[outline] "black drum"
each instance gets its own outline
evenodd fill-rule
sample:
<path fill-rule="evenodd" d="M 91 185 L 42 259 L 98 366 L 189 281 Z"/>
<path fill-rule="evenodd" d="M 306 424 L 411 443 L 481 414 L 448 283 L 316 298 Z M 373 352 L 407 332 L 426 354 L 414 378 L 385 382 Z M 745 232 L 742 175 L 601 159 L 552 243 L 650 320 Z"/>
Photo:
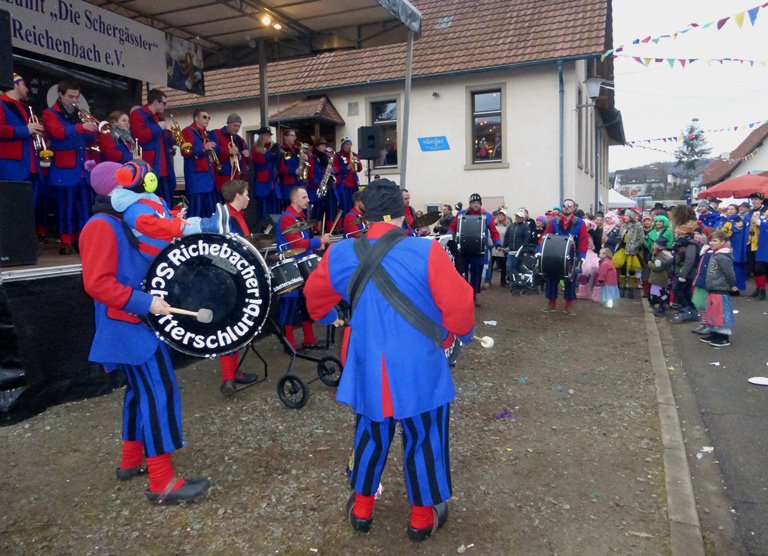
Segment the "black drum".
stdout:
<path fill-rule="evenodd" d="M 304 285 L 304 279 L 300 271 L 296 260 L 292 259 L 285 259 L 270 268 L 272 279 L 272 290 L 275 295 L 282 295 Z"/>
<path fill-rule="evenodd" d="M 484 258 L 487 246 L 486 233 L 486 222 L 485 215 L 471 215 L 463 214 L 458 217 L 456 240 L 458 244 L 458 248 L 462 258 L 469 259 Z"/>
<path fill-rule="evenodd" d="M 574 237 L 551 234 L 547 234 L 542 237 L 539 265 L 539 273 L 548 278 L 573 280 L 578 268 L 578 259 Z"/>
<path fill-rule="evenodd" d="M 162 298 L 173 307 L 193 311 L 206 309 L 212 312 L 212 321 L 207 323 L 198 322 L 197 317 L 173 314 L 165 316 L 147 315 L 148 323 L 160 339 L 178 351 L 194 356 L 211 358 L 234 351 L 248 344 L 261 330 L 269 313 L 271 297 L 271 282 L 268 268 L 258 251 L 248 242 L 236 235 L 205 234 L 190 235 L 176 240 L 161 251 L 150 266 L 143 284 L 144 291 Z"/>
<path fill-rule="evenodd" d="M 318 266 L 320 262 L 321 258 L 317 255 L 313 254 L 309 254 L 300 258 L 296 261 L 298 267 L 301 275 L 306 282 L 309 276 Z"/>

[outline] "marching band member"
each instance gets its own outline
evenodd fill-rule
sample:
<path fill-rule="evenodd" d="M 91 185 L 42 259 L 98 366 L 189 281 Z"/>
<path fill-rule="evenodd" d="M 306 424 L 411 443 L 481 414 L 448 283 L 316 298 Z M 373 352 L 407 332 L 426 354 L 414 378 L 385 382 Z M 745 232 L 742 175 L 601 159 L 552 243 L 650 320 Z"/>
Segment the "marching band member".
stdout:
<path fill-rule="evenodd" d="M 252 155 L 254 167 L 254 192 L 257 204 L 257 217 L 262 218 L 270 214 L 276 214 L 280 212 L 275 190 L 276 184 L 277 168 L 279 164 L 278 155 L 273 149 L 272 132 L 269 127 L 262 127 L 256 131 L 257 139 L 253 146 Z"/>
<path fill-rule="evenodd" d="M 58 98 L 54 105 L 44 111 L 42 117 L 44 126 L 51 139 L 50 147 L 54 154 L 53 162 L 48 173 L 48 186 L 52 188 L 56 199 L 58 224 L 61 243 L 60 254 L 65 255 L 74 253 L 76 237 L 89 218 L 91 201 L 91 191 L 85 179 L 86 147 L 96 142 L 97 124 L 90 122 L 83 123 L 78 116 L 77 103 L 80 98 L 80 88 L 76 83 L 65 80 L 58 84 Z"/>
<path fill-rule="evenodd" d="M 311 254 L 314 250 L 321 251 L 331 242 L 331 235 L 326 233 L 314 239 L 310 230 L 286 234 L 283 231 L 299 222 L 306 221 L 305 213 L 309 205 L 309 198 L 306 189 L 302 187 L 294 187 L 290 192 L 290 206 L 281 214 L 276 234 L 277 245 L 279 250 L 298 249 L 306 249 L 301 255 Z M 298 349 L 293 328 L 301 321 L 304 337 L 302 348 L 307 349 L 312 349 L 320 347 L 320 343 L 314 337 L 313 324 L 307 312 L 305 298 L 301 287 L 279 296 L 279 322 L 284 328 L 285 337 L 294 348 Z"/>
<path fill-rule="evenodd" d="M 167 123 L 164 119 L 164 113 L 167 103 L 166 96 L 160 89 L 152 89 L 147 95 L 147 104 L 130 113 L 131 136 L 137 139 L 142 151 L 142 157 L 152 168 L 158 179 L 158 196 L 163 198 L 170 207 L 173 203 L 173 196 L 176 189 L 176 178 L 173 161 L 174 147 L 175 143 L 167 130 Z"/>
<path fill-rule="evenodd" d="M 335 181 L 332 173 L 327 182 L 325 195 L 321 198 L 318 197 L 319 188 L 324 178 L 328 164 L 333 165 L 333 152 L 328 147 L 327 141 L 321 137 L 316 140 L 314 148 L 312 152 L 312 162 L 314 170 L 314 175 L 308 191 L 312 208 L 311 219 L 321 221 L 323 216 L 326 215 L 326 221 L 332 221 L 335 217 L 338 207 L 335 196 L 332 192 Z"/>
<path fill-rule="evenodd" d="M 227 118 L 227 122 L 225 126 L 215 130 L 216 139 L 223 154 L 220 161 L 221 165 L 221 169 L 215 173 L 215 182 L 217 191 L 221 192 L 222 186 L 225 182 L 235 179 L 248 179 L 246 166 L 251 154 L 244 139 L 238 134 L 242 125 L 242 118 L 236 113 L 231 113 Z M 236 156 L 239 164 L 240 171 L 237 175 L 233 174 L 232 161 L 232 156 Z"/>
<path fill-rule="evenodd" d="M 184 446 L 182 435 L 181 399 L 168 349 L 139 318 L 147 314 L 168 315 L 170 307 L 166 301 L 141 291 L 141 284 L 147 273 L 152 258 L 138 250 L 133 235 L 125 231 L 121 216 L 113 207 L 109 196 L 118 187 L 116 168 L 122 170 L 121 166 L 109 161 L 95 167 L 91 174 L 91 183 L 97 195 L 94 215 L 84 227 L 81 238 L 83 279 L 84 289 L 94 299 L 95 317 L 95 333 L 88 360 L 103 365 L 107 373 L 122 368 L 127 379 L 123 414 L 122 461 L 115 473 L 120 481 L 130 480 L 148 471 L 150 487 L 145 496 L 152 502 L 169 504 L 194 500 L 206 492 L 210 485 L 208 478 L 185 479 L 174 476 L 170 453 Z M 142 465 L 146 456 L 146 470 Z"/>
<path fill-rule="evenodd" d="M 337 317 L 334 308 L 342 299 L 355 306 L 350 326 L 345 329 L 342 356 L 344 370 L 336 397 L 339 402 L 350 405 L 356 415 L 352 471 L 349 479 L 354 491 L 346 505 L 347 516 L 355 531 L 367 532 L 372 526 L 375 496 L 399 422 L 402 428 L 405 478 L 411 512 L 407 535 L 413 541 L 423 541 L 444 525 L 448 518 L 447 500 L 452 496 L 449 447 L 450 404 L 455 397 L 455 388 L 443 347 L 452 344 L 456 335 L 465 344 L 473 337 L 474 315 L 471 289 L 458 274 L 440 244 L 403 236 L 400 228 L 405 209 L 399 188 L 392 180 L 375 180 L 364 189 L 362 198 L 372 223 L 366 239 L 342 241 L 330 248 L 306 283 L 307 304 L 310 315 L 322 322 L 333 322 Z M 387 275 L 396 292 L 385 295 L 376 280 L 351 284 L 360 266 L 366 267 L 381 255 L 377 272 Z M 359 242 L 370 243 L 368 254 L 358 256 Z M 350 299 L 349 291 L 360 293 L 356 300 Z M 376 248 L 380 241 L 386 247 L 383 253 Z"/>
<path fill-rule="evenodd" d="M 183 129 L 182 134 L 185 141 L 193 145 L 192 151 L 187 154 L 183 153 L 186 195 L 189 201 L 189 216 L 196 216 L 209 215 L 216 210 L 219 195 L 215 187 L 214 176 L 215 168 L 211 163 L 214 157 L 219 158 L 221 151 L 214 134 L 208 134 L 207 129 L 210 119 L 208 112 L 202 109 L 196 109 L 193 114 L 193 124 Z"/>
<path fill-rule="evenodd" d="M 111 132 L 106 134 L 101 132 L 98 137 L 99 148 L 104 161 L 109 161 L 119 163 L 127 163 L 134 159 L 133 153 L 135 149 L 136 143 L 133 137 L 131 136 L 129 116 L 124 112 L 120 111 L 114 111 L 108 115 L 108 120 L 111 126 Z"/>
<path fill-rule="evenodd" d="M 290 193 L 293 188 L 298 186 L 302 187 L 306 187 L 306 182 L 302 181 L 298 174 L 302 162 L 310 165 L 307 169 L 307 180 L 311 180 L 314 176 L 311 162 L 309 159 L 309 153 L 302 153 L 300 146 L 296 144 L 297 132 L 293 129 L 287 129 L 283 135 L 283 142 L 280 147 L 283 152 L 282 158 L 279 160 L 278 177 L 277 198 L 281 207 L 285 207 L 291 203 L 290 197 Z"/>
<path fill-rule="evenodd" d="M 488 243 L 492 240 L 494 247 L 500 247 L 501 243 L 499 234 L 495 226 L 492 215 L 486 210 L 482 208 L 482 199 L 479 194 L 475 193 L 469 197 L 469 208 L 459 211 L 454 219 L 451 223 L 448 229 L 450 233 L 456 233 L 458 223 L 462 215 L 482 215 L 485 220 L 486 237 L 483 239 Z M 463 268 L 461 273 L 464 274 L 472 287 L 474 292 L 475 306 L 480 306 L 476 299 L 481 290 L 481 284 L 484 266 L 490 262 L 490 249 L 485 249 L 485 258 L 462 258 L 462 264 Z"/>
<path fill-rule="evenodd" d="M 353 195 L 353 208 L 345 217 L 343 227 L 344 233 L 347 238 L 351 237 L 355 238 L 360 236 L 367 228 L 366 224 L 365 207 L 362 198 L 362 191 L 356 191 Z"/>
<path fill-rule="evenodd" d="M 359 178 L 358 173 L 363 169 L 358 155 L 352 151 L 352 139 L 347 136 L 342 138 L 340 150 L 334 157 L 334 170 L 336 178 L 336 185 L 334 192 L 336 193 L 340 209 L 347 213 L 351 210 L 352 204 L 352 194 L 359 189 Z"/>

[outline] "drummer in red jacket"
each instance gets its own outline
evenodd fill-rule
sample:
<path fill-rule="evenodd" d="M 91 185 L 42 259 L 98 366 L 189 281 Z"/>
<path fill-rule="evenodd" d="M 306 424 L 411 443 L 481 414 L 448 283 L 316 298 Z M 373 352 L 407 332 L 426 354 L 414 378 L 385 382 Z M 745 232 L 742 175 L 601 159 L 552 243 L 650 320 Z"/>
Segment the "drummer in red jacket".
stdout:
<path fill-rule="evenodd" d="M 588 230 L 582 219 L 573 215 L 578 205 L 571 199 L 565 199 L 562 204 L 562 214 L 550 218 L 543 235 L 552 234 L 563 236 L 573 236 L 576 243 L 576 248 L 579 258 L 583 261 L 586 256 L 589 240 Z M 545 283 L 545 293 L 549 304 L 541 311 L 546 312 L 555 312 L 560 278 L 546 278 Z M 574 280 L 566 279 L 564 291 L 565 305 L 565 313 L 571 315 L 575 314 L 572 309 L 573 302 L 576 298 L 576 284 Z"/>
<path fill-rule="evenodd" d="M 345 217 L 343 228 L 345 237 L 351 237 L 355 238 L 360 236 L 367 228 L 367 220 L 365 216 L 365 208 L 362 199 L 362 191 L 357 191 L 352 195 L 353 207 Z"/>

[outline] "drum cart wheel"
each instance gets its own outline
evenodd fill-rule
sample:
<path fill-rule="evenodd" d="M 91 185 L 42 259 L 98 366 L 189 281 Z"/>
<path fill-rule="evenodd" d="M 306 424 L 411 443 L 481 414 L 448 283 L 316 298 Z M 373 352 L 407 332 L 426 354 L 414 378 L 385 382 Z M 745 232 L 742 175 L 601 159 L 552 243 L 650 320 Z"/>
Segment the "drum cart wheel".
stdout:
<path fill-rule="evenodd" d="M 280 400 L 288 407 L 294 409 L 299 409 L 306 405 L 309 398 L 309 389 L 299 376 L 289 373 L 282 376 L 277 383 L 277 390 Z"/>
<path fill-rule="evenodd" d="M 330 387 L 334 387 L 338 386 L 340 381 L 343 370 L 343 363 L 337 358 L 331 355 L 327 355 L 320 358 L 320 360 L 317 364 L 317 371 L 319 379 L 326 385 Z"/>

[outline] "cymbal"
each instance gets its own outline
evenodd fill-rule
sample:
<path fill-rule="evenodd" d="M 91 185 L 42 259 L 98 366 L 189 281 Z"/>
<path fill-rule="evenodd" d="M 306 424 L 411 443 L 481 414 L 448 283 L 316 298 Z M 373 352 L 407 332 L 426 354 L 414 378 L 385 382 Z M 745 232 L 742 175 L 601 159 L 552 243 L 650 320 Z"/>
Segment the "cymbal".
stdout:
<path fill-rule="evenodd" d="M 432 226 L 440 220 L 441 214 L 439 211 L 432 211 L 434 212 L 429 212 L 415 219 L 414 218 L 413 229 Z"/>
<path fill-rule="evenodd" d="M 252 235 L 248 238 L 253 245 L 258 249 L 263 249 L 274 245 L 275 241 L 275 237 L 268 234 L 250 234 Z"/>
<path fill-rule="evenodd" d="M 357 225 L 362 224 L 366 225 L 368 224 L 368 220 L 364 217 L 360 217 L 360 218 L 353 219 L 350 223 L 352 224 L 350 225 Z"/>
<path fill-rule="evenodd" d="M 298 221 L 293 225 L 289 227 L 282 231 L 283 234 L 290 234 L 300 232 L 304 230 L 312 228 L 316 223 L 316 221 L 308 220 L 310 221 Z"/>
<path fill-rule="evenodd" d="M 287 257 L 291 257 L 302 253 L 306 251 L 306 249 L 304 248 L 296 248 L 294 249 L 290 249 L 282 252 L 282 256 L 283 255 Z"/>

